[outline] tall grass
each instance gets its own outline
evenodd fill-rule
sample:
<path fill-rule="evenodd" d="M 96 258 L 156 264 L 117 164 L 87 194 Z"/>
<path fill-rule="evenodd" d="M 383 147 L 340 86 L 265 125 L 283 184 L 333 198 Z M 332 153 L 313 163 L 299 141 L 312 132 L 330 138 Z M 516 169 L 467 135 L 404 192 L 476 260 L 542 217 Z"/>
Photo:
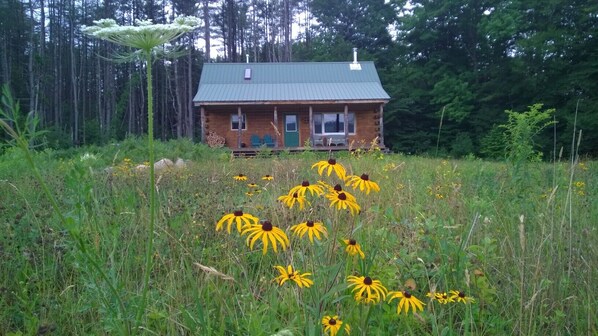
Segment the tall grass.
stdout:
<path fill-rule="evenodd" d="M 152 334 L 227 335 L 321 335 L 321 316 L 337 314 L 352 327 L 352 334 L 385 335 L 391 334 L 440 335 L 562 334 L 591 335 L 598 333 L 598 325 L 594 317 L 598 296 L 591 285 L 598 276 L 597 265 L 598 167 L 595 161 L 528 164 L 524 178 L 513 179 L 510 164 L 477 160 L 453 161 L 376 153 L 338 154 L 337 160 L 353 174 L 367 173 L 382 189 L 366 196 L 352 190 L 363 210 L 356 217 L 330 208 L 325 200 L 313 198 L 306 212 L 287 208 L 275 200 L 303 180 L 329 179 L 318 175 L 310 166 L 326 156 L 312 152 L 263 158 L 231 158 L 227 152 L 218 152 L 183 141 L 156 143 L 157 157 L 192 159 L 186 168 L 160 171 L 156 177 L 157 213 L 153 266 L 142 333 Z M 116 303 L 107 296 L 106 282 L 98 281 L 98 273 L 86 267 L 85 258 L 50 207 L 48 198 L 40 195 L 40 184 L 31 178 L 33 172 L 22 164 L 23 154 L 9 149 L 0 159 L 0 303 L 0 334 L 46 334 L 67 335 L 115 333 L 125 317 L 109 313 Z M 133 169 L 144 160 L 143 139 L 130 139 L 120 144 L 65 152 L 35 152 L 32 157 L 64 213 L 80 218 L 79 234 L 107 274 L 126 307 L 135 305 L 143 274 L 149 199 L 147 173 Z M 251 251 L 242 236 L 214 231 L 219 217 L 238 208 L 269 220 L 287 232 L 292 244 L 286 252 L 262 254 L 260 246 Z M 358 305 L 347 288 L 346 275 L 367 273 L 380 280 L 391 290 L 403 289 L 416 283 L 413 294 L 427 303 L 423 312 L 397 315 L 396 304 Z M 272 279 L 277 275 L 272 265 L 290 265 L 313 274 L 314 286 L 302 290 L 290 285 L 278 286 Z M 289 227 L 309 217 L 321 219 L 328 229 L 328 238 L 314 244 L 291 235 Z M 477 300 L 470 304 L 439 305 L 425 298 L 428 291 L 462 290 Z M 347 257 L 341 240 L 351 236 L 361 243 L 366 259 Z M 247 197 L 247 182 L 258 183 L 260 192 Z M 246 183 L 232 180 L 240 172 L 250 177 Z M 272 182 L 260 180 L 265 173 L 276 177 Z M 114 167 L 111 173 L 103 171 L 108 166 Z"/>

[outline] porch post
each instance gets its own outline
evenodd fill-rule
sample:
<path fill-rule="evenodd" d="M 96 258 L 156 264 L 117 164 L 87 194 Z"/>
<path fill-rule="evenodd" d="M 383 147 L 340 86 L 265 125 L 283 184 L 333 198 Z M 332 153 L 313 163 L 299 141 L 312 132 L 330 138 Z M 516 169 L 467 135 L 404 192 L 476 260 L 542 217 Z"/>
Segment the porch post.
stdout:
<path fill-rule="evenodd" d="M 278 129 L 278 119 L 277 110 L 277 106 L 274 106 L 274 117 L 273 115 L 274 121 L 274 126 L 275 126 L 274 130 L 276 134 L 275 137 L 275 148 L 278 148 L 279 144 L 279 135 L 280 133 Z"/>
<path fill-rule="evenodd" d="M 345 104 L 344 109 L 344 129 L 345 145 L 349 146 L 348 145 L 348 104 Z"/>
<path fill-rule="evenodd" d="M 385 146 L 384 143 L 384 135 L 383 130 L 384 132 L 383 123 L 383 112 L 384 112 L 383 108 L 383 104 L 381 104 L 379 110 L 380 115 L 379 116 L 379 125 L 380 133 L 379 131 L 380 146 L 381 148 Z"/>
<path fill-rule="evenodd" d="M 237 110 L 238 118 L 238 136 L 237 134 L 238 139 L 237 140 L 238 144 L 238 148 L 241 148 L 242 138 L 242 127 L 243 123 L 242 116 L 242 110 L 240 106 L 238 106 L 238 112 Z"/>
<path fill-rule="evenodd" d="M 205 122 L 206 123 L 205 113 L 205 109 L 202 105 L 200 108 L 200 119 L 201 127 L 200 132 L 201 142 L 204 143 L 206 142 L 206 136 L 205 132 L 206 128 Z"/>
<path fill-rule="evenodd" d="M 309 122 L 310 140 L 310 144 L 311 146 L 315 146 L 314 137 L 313 118 L 313 109 L 311 105 L 309 107 Z"/>

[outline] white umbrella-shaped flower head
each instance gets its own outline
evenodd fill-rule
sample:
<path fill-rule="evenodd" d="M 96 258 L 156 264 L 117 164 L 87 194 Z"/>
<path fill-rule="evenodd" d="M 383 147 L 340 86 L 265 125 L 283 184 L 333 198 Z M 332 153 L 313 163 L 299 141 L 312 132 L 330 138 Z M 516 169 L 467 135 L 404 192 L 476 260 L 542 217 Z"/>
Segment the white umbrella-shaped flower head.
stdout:
<path fill-rule="evenodd" d="M 199 27 L 200 23 L 199 18 L 182 16 L 175 19 L 172 23 L 164 24 L 155 24 L 150 20 L 138 21 L 136 26 L 125 25 L 119 26 L 114 19 L 103 19 L 94 21 L 94 25 L 90 26 L 85 26 L 81 29 L 86 34 L 121 45 L 143 50 L 149 52 L 155 47 L 173 40 L 178 37 Z"/>

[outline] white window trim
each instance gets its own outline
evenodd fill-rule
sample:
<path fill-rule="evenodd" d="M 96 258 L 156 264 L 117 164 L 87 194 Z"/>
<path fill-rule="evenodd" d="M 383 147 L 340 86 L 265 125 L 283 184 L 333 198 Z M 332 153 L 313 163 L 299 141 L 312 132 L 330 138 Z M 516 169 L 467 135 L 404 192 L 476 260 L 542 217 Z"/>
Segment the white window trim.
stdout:
<path fill-rule="evenodd" d="M 324 132 L 323 128 L 321 133 L 316 133 L 315 126 L 315 117 L 313 123 L 312 127 L 314 128 L 314 135 L 318 136 L 335 135 L 343 135 L 346 133 L 342 132 Z M 354 112 L 348 112 L 349 115 L 353 114 L 353 120 L 354 128 L 353 132 L 348 131 L 348 135 L 356 135 L 357 133 L 357 122 L 356 113 Z M 319 113 L 314 113 L 314 115 L 335 114 L 339 114 L 344 115 L 344 112 L 317 112 Z M 322 128 L 324 127 L 323 118 L 322 116 Z"/>
<path fill-rule="evenodd" d="M 229 122 L 231 132 L 232 131 L 237 131 L 240 129 L 236 128 L 238 129 L 233 128 L 233 119 L 234 117 L 238 117 L 238 114 L 236 113 L 232 113 Z M 244 124 L 244 126 L 242 129 L 242 131 L 246 131 L 248 126 L 247 123 L 247 118 L 245 113 L 242 113 L 242 117 L 243 121 L 241 124 Z"/>

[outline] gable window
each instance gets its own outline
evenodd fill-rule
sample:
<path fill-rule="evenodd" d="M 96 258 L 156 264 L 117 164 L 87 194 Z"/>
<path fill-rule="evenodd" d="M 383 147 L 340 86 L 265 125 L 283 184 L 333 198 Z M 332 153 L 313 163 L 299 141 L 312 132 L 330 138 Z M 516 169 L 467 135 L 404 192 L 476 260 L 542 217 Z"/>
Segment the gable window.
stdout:
<path fill-rule="evenodd" d="M 238 114 L 231 114 L 231 130 L 239 130 L 239 118 Z M 244 112 L 241 117 L 242 121 L 241 119 L 242 130 L 247 130 L 246 120 L 246 116 Z"/>
<path fill-rule="evenodd" d="M 344 113 L 317 113 L 313 115 L 314 127 L 314 133 L 326 135 L 327 134 L 344 134 L 345 117 Z M 348 134 L 355 134 L 355 113 L 348 113 Z"/>

